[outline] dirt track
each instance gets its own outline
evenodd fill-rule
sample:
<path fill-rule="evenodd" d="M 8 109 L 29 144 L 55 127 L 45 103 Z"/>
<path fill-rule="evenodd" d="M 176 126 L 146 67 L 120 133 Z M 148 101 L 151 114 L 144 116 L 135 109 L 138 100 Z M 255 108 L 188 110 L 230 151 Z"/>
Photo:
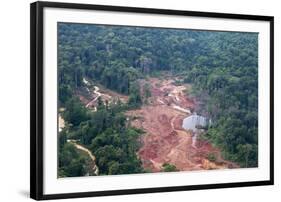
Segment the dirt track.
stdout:
<path fill-rule="evenodd" d="M 90 158 L 92 161 L 92 169 L 96 176 L 97 174 L 98 176 L 99 170 L 99 169 L 96 164 L 95 161 L 96 161 L 96 157 L 94 156 L 90 150 L 80 144 L 78 144 L 76 140 L 67 139 L 69 140 L 66 140 L 70 143 L 72 143 L 77 149 L 82 151 L 86 153 L 87 153 L 87 154 Z"/>
<path fill-rule="evenodd" d="M 93 109 L 95 112 L 97 109 L 98 99 L 101 98 L 102 102 L 110 104 L 111 103 L 117 103 L 117 100 L 121 101 L 122 103 L 126 103 L 128 100 L 128 96 L 120 94 L 108 89 L 101 85 L 93 85 L 93 83 L 89 81 L 85 78 L 83 78 L 83 81 L 86 86 L 84 89 L 84 93 L 83 94 L 81 89 L 77 91 L 76 92 L 77 97 L 78 96 L 80 100 L 85 106 L 87 108 Z"/>
<path fill-rule="evenodd" d="M 220 151 L 216 148 L 212 147 L 208 142 L 197 141 L 190 132 L 185 131 L 182 127 L 182 120 L 189 115 L 194 110 L 195 102 L 187 97 L 184 92 L 187 86 L 175 86 L 172 79 L 162 80 L 154 78 L 150 78 L 149 81 L 141 81 L 141 83 L 149 82 L 151 88 L 150 90 L 152 95 L 149 99 L 147 105 L 143 105 L 141 109 L 127 112 L 131 119 L 130 125 L 142 129 L 147 133 L 141 137 L 142 146 L 139 151 L 138 154 L 143 163 L 143 167 L 152 171 L 157 172 L 161 171 L 163 163 L 169 163 L 175 165 L 178 170 L 191 170 L 214 169 L 228 168 L 237 167 L 237 166 L 230 162 L 224 161 L 221 157 Z M 216 163 L 208 161 L 207 156 L 211 153 L 217 157 Z"/>

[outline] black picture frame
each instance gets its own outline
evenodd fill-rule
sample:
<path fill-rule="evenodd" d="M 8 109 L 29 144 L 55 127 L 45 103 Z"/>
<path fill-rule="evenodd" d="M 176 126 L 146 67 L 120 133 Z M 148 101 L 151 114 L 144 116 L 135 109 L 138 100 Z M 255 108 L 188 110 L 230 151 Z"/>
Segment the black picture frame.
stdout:
<path fill-rule="evenodd" d="M 87 197 L 113 195 L 134 194 L 160 192 L 183 191 L 190 190 L 209 189 L 235 187 L 257 186 L 264 185 L 274 185 L 274 75 L 274 17 L 270 16 L 246 15 L 222 13 L 186 11 L 180 10 L 156 9 L 146 8 L 126 7 L 114 6 L 94 5 L 69 3 L 47 2 L 35 2 L 30 5 L 30 46 L 31 50 L 30 55 L 30 61 L 31 65 L 30 74 L 30 144 L 30 197 L 37 200 L 57 199 L 83 197 Z M 43 120 L 43 66 L 43 26 L 44 20 L 43 9 L 47 7 L 53 8 L 70 9 L 91 10 L 112 11 L 136 13 L 159 14 L 167 15 L 203 17 L 246 20 L 267 21 L 270 23 L 270 90 L 270 119 L 270 180 L 262 181 L 256 181 L 233 183 L 210 184 L 186 186 L 160 187 L 137 189 L 103 191 L 99 191 L 76 193 L 57 194 L 45 195 L 43 192 L 43 127 L 44 129 Z"/>

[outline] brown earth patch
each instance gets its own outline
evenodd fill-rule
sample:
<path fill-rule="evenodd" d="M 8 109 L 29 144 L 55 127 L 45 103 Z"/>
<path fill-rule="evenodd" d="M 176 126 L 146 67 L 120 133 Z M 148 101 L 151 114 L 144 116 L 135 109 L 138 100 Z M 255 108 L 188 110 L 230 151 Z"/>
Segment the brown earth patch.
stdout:
<path fill-rule="evenodd" d="M 191 111 L 195 108 L 195 101 L 189 98 L 184 92 L 186 85 L 177 86 L 173 84 L 173 79 L 161 80 L 154 78 L 150 78 L 149 81 L 140 81 L 143 82 L 149 82 L 151 89 L 151 96 L 149 104 L 141 107 L 141 109 L 128 111 L 126 114 L 130 117 L 130 125 L 144 130 L 145 134 L 141 136 L 140 140 L 142 145 L 138 152 L 138 155 L 142 162 L 144 168 L 152 171 L 153 172 L 161 172 L 163 163 L 169 163 L 175 165 L 177 169 L 181 171 L 196 170 L 205 170 L 212 169 L 233 168 L 238 166 L 222 159 L 219 149 L 212 146 L 209 142 L 197 140 L 195 148 L 192 144 L 194 134 L 186 131 L 182 128 L 182 122 L 184 118 L 190 115 L 189 113 L 175 109 L 175 106 L 183 109 L 187 109 Z M 212 162 L 208 159 L 208 155 L 211 153 L 216 156 L 216 161 Z"/>

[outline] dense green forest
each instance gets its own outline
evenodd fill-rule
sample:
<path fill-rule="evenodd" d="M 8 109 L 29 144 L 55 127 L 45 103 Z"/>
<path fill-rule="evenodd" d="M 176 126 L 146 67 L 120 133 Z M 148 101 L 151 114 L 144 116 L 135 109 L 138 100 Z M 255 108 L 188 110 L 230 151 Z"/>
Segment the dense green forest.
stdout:
<path fill-rule="evenodd" d="M 109 108 L 101 103 L 96 112 L 87 111 L 77 98 L 74 97 L 67 101 L 65 105 L 66 111 L 62 114 L 67 123 L 71 123 L 60 132 L 59 149 L 60 149 L 59 166 L 59 174 L 61 177 L 66 176 L 82 176 L 86 174 L 89 169 L 84 166 L 87 164 L 87 159 L 79 154 L 72 144 L 67 142 L 67 138 L 79 140 L 83 145 L 85 145 L 95 154 L 100 175 L 115 174 L 124 174 L 144 172 L 141 167 L 141 163 L 136 156 L 136 152 L 139 146 L 138 136 L 143 132 L 137 129 L 126 126 L 126 118 L 122 112 L 125 107 L 120 104 L 113 105 Z"/>
<path fill-rule="evenodd" d="M 68 125 L 60 132 L 59 161 L 59 176 L 80 176 L 86 174 L 85 163 L 88 159 L 76 151 L 66 140 L 70 138 L 77 139 L 94 153 L 97 159 L 96 163 L 100 169 L 100 174 L 145 173 L 135 152 L 139 149 L 138 136 L 143 132 L 127 125 L 124 113 L 127 109 L 140 107 L 143 103 L 136 80 L 148 76 L 155 76 L 164 71 L 176 76 L 183 78 L 180 82 L 192 84 L 192 95 L 202 103 L 198 110 L 212 119 L 212 124 L 204 137 L 222 150 L 224 158 L 239 163 L 241 167 L 254 167 L 258 165 L 258 50 L 258 34 L 250 33 L 202 31 L 179 29 L 148 28 L 120 26 L 110 26 L 64 23 L 58 23 L 58 38 L 59 106 L 65 108 L 62 115 Z M 112 90 L 129 96 L 129 102 L 125 104 L 119 103 L 108 106 L 101 103 L 96 112 L 87 110 L 74 95 L 75 90 L 84 86 L 83 77 L 89 78 L 94 82 L 98 83 Z M 166 171 L 175 169 L 167 166 Z"/>

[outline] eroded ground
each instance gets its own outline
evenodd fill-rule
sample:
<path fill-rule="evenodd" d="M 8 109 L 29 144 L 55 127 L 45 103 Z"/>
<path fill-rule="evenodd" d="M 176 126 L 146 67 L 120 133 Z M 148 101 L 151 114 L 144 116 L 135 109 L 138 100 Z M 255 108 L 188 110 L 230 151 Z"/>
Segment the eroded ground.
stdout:
<path fill-rule="evenodd" d="M 191 132 L 187 131 L 182 128 L 182 123 L 183 119 L 191 114 L 195 108 L 196 102 L 188 97 L 188 91 L 191 87 L 187 85 L 176 85 L 173 79 L 166 78 L 162 80 L 155 78 L 149 78 L 140 81 L 141 91 L 144 95 L 144 86 L 148 84 L 151 95 L 140 109 L 126 112 L 129 118 L 129 122 L 133 126 L 141 129 L 146 132 L 140 137 L 141 145 L 138 155 L 142 162 L 144 168 L 153 172 L 160 172 L 163 168 L 163 164 L 167 163 L 175 165 L 178 170 L 183 171 L 234 168 L 239 167 L 231 162 L 224 160 L 221 156 L 220 150 L 212 146 L 209 142 L 200 140 Z M 128 97 L 109 90 L 102 86 L 90 85 L 86 79 L 84 82 L 89 86 L 83 91 L 78 91 L 77 95 L 88 109 L 96 110 L 97 102 L 99 96 L 103 102 L 113 103 L 119 100 L 124 103 L 128 102 Z M 215 161 L 207 160 L 210 154 L 215 157 Z M 59 120 L 60 124 L 64 122 Z"/>
<path fill-rule="evenodd" d="M 167 163 L 175 165 L 178 170 L 185 171 L 190 170 L 213 169 L 232 168 L 238 166 L 230 162 L 225 161 L 221 157 L 220 151 L 209 143 L 205 141 L 200 141 L 190 132 L 185 131 L 182 127 L 182 122 L 185 117 L 189 116 L 194 109 L 195 105 L 194 101 L 186 96 L 186 90 L 190 86 L 179 85 L 175 85 L 172 79 L 161 80 L 156 78 L 149 78 L 151 79 L 141 81 L 142 86 L 147 82 L 150 86 L 151 96 L 148 100 L 146 105 L 142 106 L 141 109 L 129 111 L 127 114 L 130 118 L 130 124 L 145 131 L 145 133 L 141 138 L 142 145 L 138 153 L 138 155 L 142 161 L 144 168 L 152 171 L 153 172 L 158 172 L 162 170 L 162 164 Z M 209 154 L 215 155 L 216 161 L 212 162 L 207 159 Z"/>

